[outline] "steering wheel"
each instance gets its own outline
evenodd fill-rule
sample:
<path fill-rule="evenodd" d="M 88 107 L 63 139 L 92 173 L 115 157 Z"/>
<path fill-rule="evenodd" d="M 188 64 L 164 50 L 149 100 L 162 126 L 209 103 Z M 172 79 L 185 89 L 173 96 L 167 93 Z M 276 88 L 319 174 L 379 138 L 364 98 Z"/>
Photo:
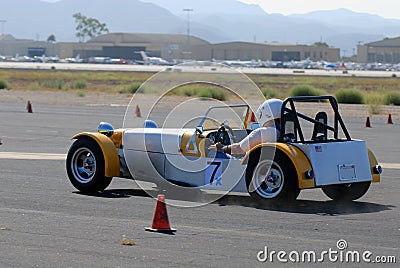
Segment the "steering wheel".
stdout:
<path fill-rule="evenodd" d="M 231 127 L 227 125 L 221 124 L 217 132 L 216 138 L 216 142 L 219 142 L 224 145 L 229 145 L 233 143 L 236 143 L 236 138 L 233 131 Z M 228 133 L 229 130 L 229 135 Z"/>

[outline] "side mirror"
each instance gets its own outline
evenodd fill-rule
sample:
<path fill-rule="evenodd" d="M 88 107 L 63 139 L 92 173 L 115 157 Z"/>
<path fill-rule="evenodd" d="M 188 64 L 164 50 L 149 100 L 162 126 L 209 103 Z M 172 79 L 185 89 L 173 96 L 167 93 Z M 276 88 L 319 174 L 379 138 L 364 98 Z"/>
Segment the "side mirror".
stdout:
<path fill-rule="evenodd" d="M 201 138 L 205 137 L 203 135 L 203 127 L 201 126 L 197 126 L 196 128 L 196 132 L 200 138 Z"/>

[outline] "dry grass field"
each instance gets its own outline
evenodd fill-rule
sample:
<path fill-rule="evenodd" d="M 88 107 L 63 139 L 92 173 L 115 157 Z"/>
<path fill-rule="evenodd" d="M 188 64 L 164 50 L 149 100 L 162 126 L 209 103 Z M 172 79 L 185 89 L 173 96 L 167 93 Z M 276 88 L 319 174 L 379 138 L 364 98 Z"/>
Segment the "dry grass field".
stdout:
<path fill-rule="evenodd" d="M 0 74 L 0 81 L 4 81 L 7 85 L 7 89 L 0 90 L 0 102 L 16 101 L 23 102 L 30 100 L 36 103 L 71 104 L 105 103 L 105 101 L 114 105 L 127 105 L 131 97 L 137 90 L 143 82 L 152 77 L 155 73 L 147 72 L 90 71 L 33 70 L 15 69 L 1 69 Z M 264 75 L 258 74 L 248 76 L 261 90 L 266 97 L 273 97 L 284 98 L 291 95 L 295 87 L 309 87 L 315 89 L 324 94 L 334 95 L 342 90 L 357 91 L 363 95 L 363 105 L 346 105 L 351 108 L 349 114 L 355 113 L 361 116 L 368 114 L 386 115 L 390 112 L 393 116 L 398 117 L 399 106 L 385 105 L 385 95 L 392 92 L 400 96 L 400 78 L 396 77 L 376 78 L 358 77 L 306 76 L 284 75 Z M 229 94 L 214 92 L 218 89 L 214 87 L 199 88 L 195 85 L 188 85 L 173 91 L 172 93 L 184 97 L 211 97 L 226 100 L 233 99 Z M 146 95 L 154 93 L 145 91 Z"/>

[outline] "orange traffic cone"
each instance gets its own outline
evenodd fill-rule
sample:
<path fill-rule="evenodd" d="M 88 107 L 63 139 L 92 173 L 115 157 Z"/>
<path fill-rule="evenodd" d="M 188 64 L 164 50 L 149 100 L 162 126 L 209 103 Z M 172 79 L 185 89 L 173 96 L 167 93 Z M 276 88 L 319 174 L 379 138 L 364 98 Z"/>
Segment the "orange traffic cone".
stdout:
<path fill-rule="evenodd" d="M 27 112 L 29 113 L 33 113 L 32 106 L 31 102 L 29 101 L 28 100 L 27 107 Z"/>
<path fill-rule="evenodd" d="M 140 105 L 136 105 L 136 109 L 135 114 L 136 112 L 136 117 L 141 117 L 141 112 L 139 106 Z"/>
<path fill-rule="evenodd" d="M 387 124 L 393 124 L 393 123 L 392 119 L 391 114 L 389 114 Z"/>
<path fill-rule="evenodd" d="M 371 126 L 369 115 L 367 118 L 365 127 L 368 128 L 372 127 Z"/>
<path fill-rule="evenodd" d="M 167 210 L 165 202 L 165 198 L 164 194 L 159 194 L 158 197 L 156 207 L 154 213 L 152 225 L 153 226 L 145 228 L 146 231 L 156 232 L 167 233 L 172 233 L 176 231 L 176 229 L 174 229 L 170 228 L 169 220 L 168 219 Z"/>

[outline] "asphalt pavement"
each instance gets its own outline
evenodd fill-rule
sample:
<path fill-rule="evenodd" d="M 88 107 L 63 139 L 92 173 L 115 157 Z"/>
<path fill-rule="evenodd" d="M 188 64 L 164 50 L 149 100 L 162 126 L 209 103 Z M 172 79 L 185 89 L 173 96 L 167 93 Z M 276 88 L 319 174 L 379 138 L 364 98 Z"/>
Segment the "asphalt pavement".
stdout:
<path fill-rule="evenodd" d="M 153 65 L 97 64 L 67 63 L 46 63 L 24 62 L 0 62 L 0 69 L 22 69 L 45 70 L 63 70 L 86 71 L 113 71 L 136 72 L 158 72 L 163 71 L 180 73 L 183 72 L 206 73 L 232 73 L 232 68 L 228 66 L 216 63 L 209 63 L 205 65 L 201 62 L 191 62 L 183 64 L 171 66 Z M 315 69 L 302 69 L 280 68 L 263 68 L 242 67 L 233 69 L 246 74 L 258 74 L 281 75 L 316 76 L 334 76 L 349 77 L 353 76 L 362 77 L 392 77 L 392 75 L 400 76 L 400 71 L 387 71 L 365 70 L 347 70 Z"/>
<path fill-rule="evenodd" d="M 396 257 L 397 264 L 379 264 L 383 267 L 398 267 L 400 242 L 400 174 L 397 168 L 385 168 L 381 184 L 373 184 L 367 194 L 359 200 L 348 204 L 339 204 L 329 200 L 319 189 L 303 191 L 294 205 L 277 207 L 255 204 L 247 196 L 226 196 L 215 202 L 201 207 L 187 208 L 168 206 L 170 225 L 178 231 L 173 235 L 146 232 L 143 228 L 151 225 L 156 200 L 150 197 L 131 180 L 115 179 L 106 191 L 96 194 L 85 195 L 76 191 L 68 180 L 63 159 L 71 143 L 70 137 L 81 131 L 95 131 L 99 121 L 107 121 L 117 126 L 122 126 L 125 107 L 68 105 L 37 105 L 33 114 L 28 114 L 20 103 L 0 103 L 0 136 L 4 144 L 0 146 L 0 267 L 264 267 L 279 266 L 293 267 L 297 252 L 300 257 L 297 267 L 365 267 L 366 261 L 362 259 L 358 262 L 345 262 L 346 253 L 356 251 L 369 260 L 390 260 L 392 256 Z M 349 118 L 345 120 L 353 137 L 367 140 L 369 147 L 375 152 L 379 161 L 393 167 L 400 163 L 399 122 L 389 126 L 384 122 L 373 122 L 373 128 L 365 128 L 365 118 Z M 20 153 L 31 153 L 40 157 L 16 159 L 5 154 L 11 152 Z M 311 251 L 316 253 L 316 261 L 301 261 L 301 256 Z M 136 245 L 126 247 L 119 242 L 124 238 L 135 241 Z M 179 199 L 174 192 L 166 192 L 166 199 Z M 150 184 L 148 190 L 158 192 Z M 372 252 L 369 256 L 362 255 L 365 251 Z M 342 247 L 345 241 L 348 247 Z"/>

